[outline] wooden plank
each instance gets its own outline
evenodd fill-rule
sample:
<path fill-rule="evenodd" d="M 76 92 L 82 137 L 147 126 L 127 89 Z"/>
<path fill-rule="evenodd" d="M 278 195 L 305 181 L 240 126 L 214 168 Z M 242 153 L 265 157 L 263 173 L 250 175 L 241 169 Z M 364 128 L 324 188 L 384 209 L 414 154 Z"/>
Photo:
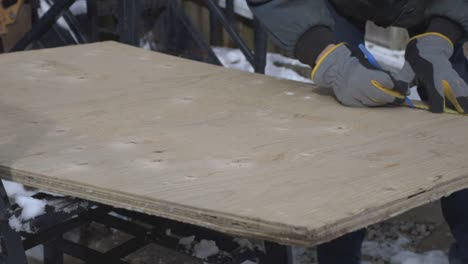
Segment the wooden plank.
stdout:
<path fill-rule="evenodd" d="M 390 217 L 468 186 L 468 119 L 462 116 L 440 115 L 400 108 L 353 109 L 340 106 L 326 92 L 310 85 L 230 70 L 108 42 L 89 45 L 0 55 L 0 155 L 1 177 L 35 187 L 186 222 L 237 235 L 291 244 L 313 245 Z"/>

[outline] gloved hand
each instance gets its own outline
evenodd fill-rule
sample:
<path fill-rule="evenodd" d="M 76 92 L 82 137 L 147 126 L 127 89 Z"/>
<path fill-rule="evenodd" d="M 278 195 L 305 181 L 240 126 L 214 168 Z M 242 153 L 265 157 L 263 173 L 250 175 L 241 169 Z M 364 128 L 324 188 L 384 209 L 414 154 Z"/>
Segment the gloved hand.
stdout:
<path fill-rule="evenodd" d="M 336 97 L 343 105 L 355 107 L 380 106 L 390 104 L 401 104 L 404 100 L 408 87 L 401 82 L 396 82 L 390 75 L 383 71 L 374 68 L 364 57 L 361 52 L 352 52 L 344 43 L 336 46 L 324 54 L 317 62 L 312 72 L 311 77 L 316 84 L 322 87 L 332 88 Z"/>
<path fill-rule="evenodd" d="M 426 33 L 412 38 L 408 45 L 405 57 L 408 62 L 414 71 L 416 77 L 425 89 L 428 97 L 429 106 L 431 111 L 437 113 L 444 112 L 446 105 L 453 108 L 460 113 L 468 113 L 468 86 L 453 68 L 449 60 L 454 51 L 453 44 L 450 39 L 439 33 Z"/>

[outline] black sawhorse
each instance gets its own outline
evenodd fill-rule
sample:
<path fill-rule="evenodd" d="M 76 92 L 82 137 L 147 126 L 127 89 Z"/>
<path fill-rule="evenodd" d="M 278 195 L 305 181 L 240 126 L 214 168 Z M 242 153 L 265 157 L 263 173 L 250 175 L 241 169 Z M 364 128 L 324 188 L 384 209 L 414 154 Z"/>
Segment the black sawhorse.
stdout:
<path fill-rule="evenodd" d="M 62 199 L 69 203 L 73 209 L 66 212 L 57 211 L 53 208 L 46 208 L 46 214 L 37 217 L 29 223 L 32 230 L 37 230 L 33 233 L 17 232 L 12 230 L 8 223 L 11 214 L 20 210 L 17 206 L 10 204 L 2 182 L 0 180 L 0 208 L 2 215 L 0 226 L 1 249 L 0 256 L 0 263 L 7 264 L 27 264 L 25 251 L 42 244 L 44 248 L 44 264 L 64 264 L 64 254 L 69 255 L 89 263 L 108 263 L 129 264 L 124 258 L 134 252 L 150 244 L 156 244 L 175 251 L 183 251 L 179 242 L 181 237 L 194 236 L 198 239 L 214 240 L 223 254 L 203 260 L 207 263 L 213 263 L 240 264 L 247 260 L 262 264 L 292 264 L 292 259 L 290 247 L 268 242 L 264 242 L 264 249 L 246 250 L 240 247 L 230 236 L 204 228 L 127 210 L 114 208 L 101 204 L 89 202 L 74 198 L 59 198 L 40 193 L 35 195 L 34 198 L 47 200 Z M 92 222 L 99 223 L 133 236 L 129 240 L 103 253 L 64 238 L 64 234 L 71 230 L 87 225 Z"/>

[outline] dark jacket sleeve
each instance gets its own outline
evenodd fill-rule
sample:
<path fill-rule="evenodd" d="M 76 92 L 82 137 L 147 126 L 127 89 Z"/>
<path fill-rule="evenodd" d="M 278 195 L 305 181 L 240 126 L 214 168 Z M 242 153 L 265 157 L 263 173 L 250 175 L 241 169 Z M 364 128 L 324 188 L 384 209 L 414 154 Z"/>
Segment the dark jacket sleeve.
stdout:
<path fill-rule="evenodd" d="M 295 56 L 304 63 L 313 66 L 315 59 L 326 46 L 333 43 L 335 38 L 333 33 L 334 23 L 333 19 L 325 3 L 326 0 L 248 0 L 249 6 L 256 17 L 266 29 L 276 44 L 287 51 L 291 55 Z"/>
<path fill-rule="evenodd" d="M 468 37 L 468 0 L 430 0 L 427 7 L 426 12 L 426 17 L 431 21 L 431 25 L 429 26 L 428 31 L 437 32 L 441 33 L 448 36 L 454 42 L 456 42 L 457 38 L 464 37 Z M 440 22 L 444 20 L 446 22 Z M 447 22 L 450 21 L 451 23 Z"/>

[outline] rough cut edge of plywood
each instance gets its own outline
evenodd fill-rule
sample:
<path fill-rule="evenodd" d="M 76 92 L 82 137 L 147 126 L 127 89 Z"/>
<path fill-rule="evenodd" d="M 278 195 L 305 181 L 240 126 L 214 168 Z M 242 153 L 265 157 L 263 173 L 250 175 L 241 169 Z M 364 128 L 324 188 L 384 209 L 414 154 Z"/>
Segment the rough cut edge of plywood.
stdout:
<path fill-rule="evenodd" d="M 159 200 L 150 200 L 146 197 L 137 196 L 82 184 L 74 181 L 66 181 L 0 166 L 0 178 L 23 184 L 27 186 L 54 193 L 76 197 L 116 207 L 144 213 L 199 226 L 236 236 L 271 241 L 283 244 L 292 245 L 313 246 L 333 239 L 345 234 L 385 220 L 417 207 L 439 199 L 452 193 L 468 187 L 468 175 L 446 182 L 440 182 L 429 189 L 421 189 L 405 199 L 398 200 L 376 208 L 368 208 L 364 211 L 341 221 L 331 224 L 318 230 L 308 230 L 302 227 L 288 226 L 281 224 L 214 212 L 181 205 Z"/>

